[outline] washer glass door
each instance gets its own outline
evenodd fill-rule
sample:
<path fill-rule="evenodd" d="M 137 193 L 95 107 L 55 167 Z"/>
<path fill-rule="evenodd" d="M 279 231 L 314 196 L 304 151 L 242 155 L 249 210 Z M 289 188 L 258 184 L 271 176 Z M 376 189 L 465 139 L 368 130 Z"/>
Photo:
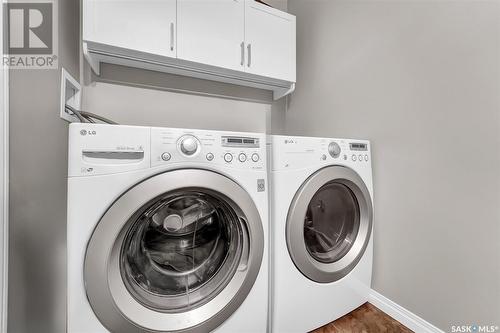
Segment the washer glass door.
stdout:
<path fill-rule="evenodd" d="M 206 303 L 228 284 L 235 272 L 249 240 L 236 211 L 222 199 L 202 189 L 196 190 L 181 190 L 170 193 L 159 199 L 155 199 L 142 214 L 134 218 L 124 239 L 120 255 L 120 271 L 128 289 L 139 302 L 158 311 L 175 312 L 190 310 Z"/>
<path fill-rule="evenodd" d="M 349 168 L 338 166 L 332 166 L 321 169 L 307 179 L 296 194 L 289 210 L 286 229 L 287 245 L 292 259 L 297 267 L 306 277 L 317 282 L 327 283 L 336 281 L 348 274 L 360 260 L 369 242 L 372 222 L 372 208 L 370 195 L 366 186 L 358 174 Z"/>
<path fill-rule="evenodd" d="M 136 185 L 114 202 L 98 223 L 89 242 L 85 258 L 84 277 L 88 299 L 95 313 L 106 328 L 113 332 L 204 332 L 212 330 L 226 320 L 242 303 L 252 288 L 260 269 L 264 245 L 262 222 L 254 202 L 246 191 L 230 179 L 214 172 L 204 170 L 186 169 L 167 172 L 148 179 Z"/>

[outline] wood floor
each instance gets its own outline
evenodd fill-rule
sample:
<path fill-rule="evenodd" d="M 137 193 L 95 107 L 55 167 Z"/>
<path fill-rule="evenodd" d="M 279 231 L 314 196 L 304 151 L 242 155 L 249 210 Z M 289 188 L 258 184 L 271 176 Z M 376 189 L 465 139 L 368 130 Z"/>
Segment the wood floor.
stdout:
<path fill-rule="evenodd" d="M 377 332 L 386 333 L 412 333 L 412 331 L 374 306 L 368 303 L 366 303 L 355 310 L 333 322 L 315 330 L 310 333 L 379 333 Z"/>

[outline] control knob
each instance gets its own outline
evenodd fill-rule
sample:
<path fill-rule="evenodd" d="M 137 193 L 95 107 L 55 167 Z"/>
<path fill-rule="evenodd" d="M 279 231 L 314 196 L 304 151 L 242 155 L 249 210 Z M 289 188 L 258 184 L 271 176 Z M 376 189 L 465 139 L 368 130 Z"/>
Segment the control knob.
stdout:
<path fill-rule="evenodd" d="M 181 139 L 180 146 L 181 152 L 186 155 L 190 156 L 196 153 L 199 147 L 199 143 L 196 137 L 195 137 L 191 135 L 186 135 Z"/>
<path fill-rule="evenodd" d="M 335 142 L 331 142 L 328 147 L 328 151 L 331 156 L 331 157 L 336 158 L 340 155 L 341 151 L 341 149 L 339 145 Z"/>

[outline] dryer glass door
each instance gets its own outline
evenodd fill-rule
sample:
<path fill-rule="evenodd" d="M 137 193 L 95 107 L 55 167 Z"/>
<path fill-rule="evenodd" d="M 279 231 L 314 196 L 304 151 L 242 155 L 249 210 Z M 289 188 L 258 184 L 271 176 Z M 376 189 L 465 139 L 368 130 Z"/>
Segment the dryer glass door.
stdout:
<path fill-rule="evenodd" d="M 297 267 L 306 277 L 317 282 L 329 283 L 338 280 L 348 274 L 360 260 L 369 242 L 372 222 L 372 211 L 371 198 L 366 186 L 358 174 L 349 168 L 338 166 L 331 166 L 318 171 L 307 179 L 296 194 L 289 210 L 286 229 L 287 245 L 292 259 Z"/>
<path fill-rule="evenodd" d="M 332 263 L 341 259 L 352 247 L 355 241 L 359 228 L 360 221 L 359 216 L 359 206 L 355 196 L 348 186 L 336 181 L 332 181 L 322 186 L 314 195 L 309 203 L 304 221 L 304 240 L 309 254 L 318 261 L 324 263 Z"/>
<path fill-rule="evenodd" d="M 256 280 L 261 264 L 264 246 L 264 234 L 259 212 L 249 194 L 235 182 L 217 173 L 204 170 L 186 170 L 169 171 L 148 179 L 136 185 L 115 201 L 101 219 L 89 242 L 85 259 L 84 276 L 88 299 L 95 313 L 106 328 L 113 332 L 204 332 L 212 330 L 226 320 L 243 302 Z"/>

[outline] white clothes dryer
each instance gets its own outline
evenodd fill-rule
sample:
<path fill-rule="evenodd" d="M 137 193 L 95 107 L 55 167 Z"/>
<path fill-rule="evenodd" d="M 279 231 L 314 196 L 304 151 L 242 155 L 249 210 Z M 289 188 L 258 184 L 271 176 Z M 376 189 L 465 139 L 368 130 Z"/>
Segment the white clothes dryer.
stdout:
<path fill-rule="evenodd" d="M 272 280 L 270 302 L 272 331 L 278 333 L 307 332 L 330 322 L 353 310 L 367 301 L 371 285 L 372 261 L 373 196 L 370 145 L 368 141 L 358 140 L 278 136 L 269 136 L 268 141 L 268 155 L 270 160 L 271 244 L 271 271 Z"/>

